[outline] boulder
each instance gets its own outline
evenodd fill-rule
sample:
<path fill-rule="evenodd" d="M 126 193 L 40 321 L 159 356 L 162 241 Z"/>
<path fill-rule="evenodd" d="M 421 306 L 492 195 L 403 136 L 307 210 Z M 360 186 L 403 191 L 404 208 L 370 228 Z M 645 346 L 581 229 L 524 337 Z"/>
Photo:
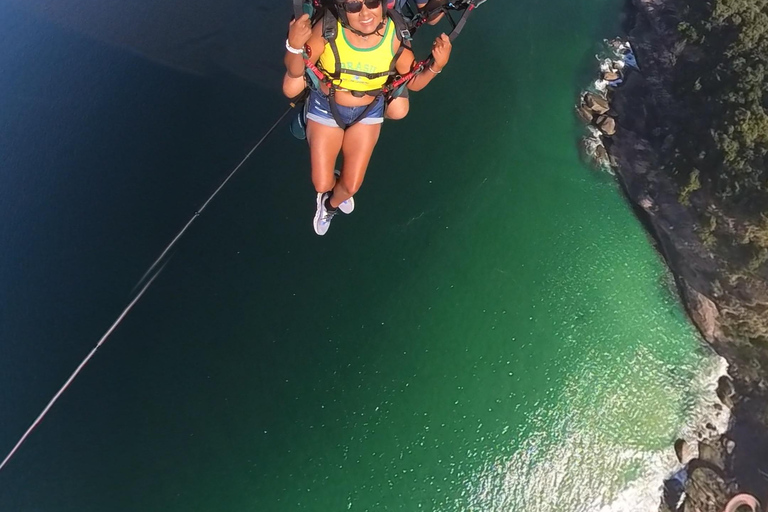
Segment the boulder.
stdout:
<path fill-rule="evenodd" d="M 594 158 L 597 164 L 605 168 L 610 167 L 611 163 L 610 162 L 610 158 L 605 147 L 601 144 L 595 148 L 594 154 Z"/>
<path fill-rule="evenodd" d="M 642 208 L 649 213 L 653 213 L 658 209 L 653 199 L 648 195 L 643 195 L 638 201 L 638 205 Z"/>
<path fill-rule="evenodd" d="M 727 375 L 723 375 L 718 379 L 718 383 L 716 391 L 718 397 L 723 404 L 730 408 L 734 407 L 732 398 L 736 393 L 734 388 L 733 381 Z"/>
<path fill-rule="evenodd" d="M 726 482 L 717 472 L 710 468 L 704 467 L 698 467 L 690 473 L 690 476 L 685 486 L 686 494 L 686 500 L 684 506 L 685 512 L 722 512 L 728 501 L 728 497 L 734 493 L 735 489 L 733 485 Z"/>
<path fill-rule="evenodd" d="M 577 113 L 582 120 L 587 123 L 591 123 L 593 121 L 594 115 L 593 111 L 585 105 L 581 104 L 577 109 Z"/>
<path fill-rule="evenodd" d="M 602 77 L 604 81 L 605 80 L 609 82 L 616 80 L 617 80 L 621 77 L 620 76 L 617 72 L 613 71 L 608 71 L 604 73 Z"/>
<path fill-rule="evenodd" d="M 675 451 L 679 462 L 684 465 L 689 463 L 693 459 L 697 456 L 696 447 L 682 439 L 678 439 L 674 445 Z"/>
<path fill-rule="evenodd" d="M 582 105 L 586 106 L 590 110 L 595 113 L 600 115 L 605 113 L 609 111 L 610 107 L 608 101 L 604 98 L 596 94 L 592 93 L 586 93 L 583 98 Z"/>
<path fill-rule="evenodd" d="M 616 133 L 616 124 L 614 119 L 606 115 L 602 115 L 597 118 L 596 122 L 596 126 L 606 135 L 611 136 Z"/>
<path fill-rule="evenodd" d="M 712 440 L 710 441 L 700 441 L 698 444 L 699 460 L 704 461 L 710 465 L 714 469 L 715 467 L 721 471 L 725 469 L 726 461 L 726 448 L 723 443 L 722 443 L 717 440 Z M 714 429 L 713 425 L 710 430 Z"/>

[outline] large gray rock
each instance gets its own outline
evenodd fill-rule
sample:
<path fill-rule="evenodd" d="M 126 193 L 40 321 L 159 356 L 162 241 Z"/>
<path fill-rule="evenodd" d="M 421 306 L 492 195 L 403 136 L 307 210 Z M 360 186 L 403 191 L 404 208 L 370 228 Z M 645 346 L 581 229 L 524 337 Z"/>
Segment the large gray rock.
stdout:
<path fill-rule="evenodd" d="M 582 120 L 586 123 L 591 123 L 594 117 L 594 113 L 586 105 L 582 104 L 577 109 L 577 113 Z"/>
<path fill-rule="evenodd" d="M 689 307 L 689 312 L 692 318 L 706 340 L 711 343 L 723 336 L 720 327 L 720 313 L 715 303 L 704 295 L 689 287 L 688 291 Z"/>

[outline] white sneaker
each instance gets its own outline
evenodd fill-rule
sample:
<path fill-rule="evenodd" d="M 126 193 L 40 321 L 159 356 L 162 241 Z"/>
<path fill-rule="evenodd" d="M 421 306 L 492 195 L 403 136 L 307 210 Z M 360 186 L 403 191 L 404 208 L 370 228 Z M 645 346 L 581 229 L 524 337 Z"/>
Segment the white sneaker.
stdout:
<path fill-rule="evenodd" d="M 345 214 L 349 214 L 354 211 L 355 205 L 353 197 L 350 198 L 341 203 L 338 208 L 341 212 Z M 334 174 L 337 180 L 340 178 L 341 172 L 339 169 L 335 169 Z"/>
<path fill-rule="evenodd" d="M 325 201 L 328 196 L 328 193 L 318 193 L 317 196 L 316 203 L 317 207 L 313 222 L 313 226 L 316 234 L 322 236 L 328 231 L 332 218 L 337 214 L 338 209 L 331 212 L 326 209 L 325 205 Z"/>
<path fill-rule="evenodd" d="M 351 197 L 350 198 L 341 203 L 338 207 L 338 208 L 341 212 L 345 214 L 349 214 L 353 212 L 355 208 L 355 204 L 354 199 L 355 198 Z"/>

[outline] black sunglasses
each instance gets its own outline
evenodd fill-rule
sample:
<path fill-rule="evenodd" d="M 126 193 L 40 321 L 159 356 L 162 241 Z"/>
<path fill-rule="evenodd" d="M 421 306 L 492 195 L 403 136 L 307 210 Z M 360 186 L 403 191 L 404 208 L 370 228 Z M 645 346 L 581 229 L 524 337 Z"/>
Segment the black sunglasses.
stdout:
<path fill-rule="evenodd" d="M 364 0 L 364 2 L 360 0 L 355 0 L 351 1 L 347 1 L 342 3 L 344 10 L 348 13 L 359 13 L 362 11 L 363 3 L 369 9 L 374 9 L 378 8 L 381 4 L 381 0 Z"/>

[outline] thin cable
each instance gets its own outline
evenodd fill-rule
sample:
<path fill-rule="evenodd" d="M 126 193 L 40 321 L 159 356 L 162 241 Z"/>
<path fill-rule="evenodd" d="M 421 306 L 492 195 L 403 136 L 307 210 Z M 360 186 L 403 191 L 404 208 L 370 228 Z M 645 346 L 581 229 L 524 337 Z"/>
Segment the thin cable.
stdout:
<path fill-rule="evenodd" d="M 200 215 L 206 207 L 255 151 L 275 129 L 287 114 L 296 106 L 292 103 L 290 107 L 280 117 L 234 169 L 229 174 L 196 212 L 146 272 L 134 288 L 134 290 L 151 275 L 150 279 L 146 281 L 136 296 L 130 302 L 111 326 L 99 340 L 97 344 L 79 365 L 19 440 L 0 465 L 0 471 L 4 468 L 20 447 L 45 416 L 59 398 L 104 343 L 164 269 L 167 261 L 156 271 L 158 265 L 191 225 Z"/>
<path fill-rule="evenodd" d="M 249 158 L 253 153 L 267 138 L 271 134 L 290 111 L 296 106 L 293 102 L 291 105 L 280 117 L 234 169 L 230 173 L 197 211 L 193 215 L 144 274 L 134 287 L 133 290 L 139 287 L 141 284 L 153 271 L 160 262 L 174 246 L 192 224 L 200 215 L 211 201 Z"/>
<path fill-rule="evenodd" d="M 136 296 L 121 313 L 116 320 L 100 339 L 96 345 L 80 364 L 28 429 L 16 444 L 0 465 L 0 471 L 4 467 L 31 433 L 42 420 L 47 413 L 84 367 L 90 360 L 101 346 L 118 326 L 127 314 L 140 299 L 152 283 L 164 269 L 164 264 L 147 282 Z"/>

